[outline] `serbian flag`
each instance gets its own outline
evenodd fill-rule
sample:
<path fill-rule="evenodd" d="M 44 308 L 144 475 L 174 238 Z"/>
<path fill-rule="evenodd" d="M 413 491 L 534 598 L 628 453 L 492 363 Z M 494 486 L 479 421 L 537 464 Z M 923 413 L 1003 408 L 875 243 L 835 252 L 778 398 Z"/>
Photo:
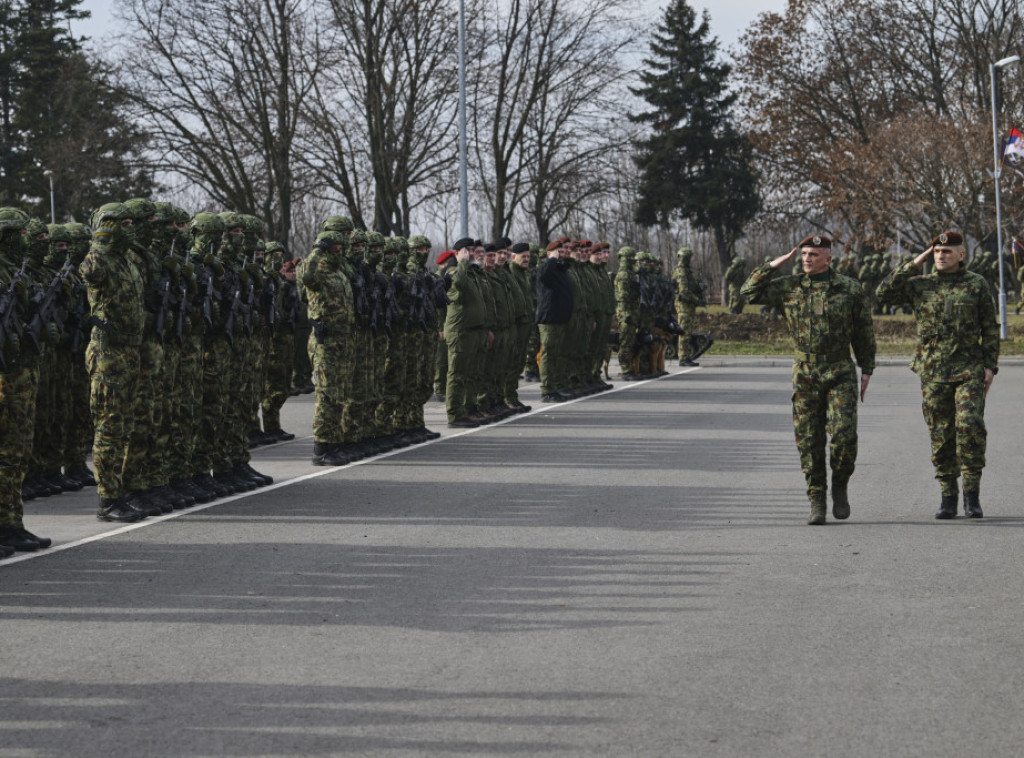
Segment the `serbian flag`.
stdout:
<path fill-rule="evenodd" d="M 1020 176 L 1024 177 L 1024 134 L 1016 128 L 1012 128 L 1004 143 L 1001 162 L 1005 165 L 1007 165 Z"/>

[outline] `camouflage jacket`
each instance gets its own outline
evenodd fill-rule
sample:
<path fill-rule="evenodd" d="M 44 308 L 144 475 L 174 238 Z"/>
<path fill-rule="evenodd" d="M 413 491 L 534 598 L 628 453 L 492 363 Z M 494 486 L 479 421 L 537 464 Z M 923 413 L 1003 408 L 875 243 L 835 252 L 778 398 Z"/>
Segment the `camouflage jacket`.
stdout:
<path fill-rule="evenodd" d="M 344 333 L 348 331 L 355 322 L 352 289 L 342 259 L 341 253 L 326 253 L 316 250 L 305 259 L 301 274 L 301 282 L 307 293 L 309 318 L 332 332 Z"/>
<path fill-rule="evenodd" d="M 621 264 L 615 276 L 614 284 L 617 310 L 621 323 L 628 316 L 634 315 L 638 309 L 640 296 L 636 270 L 633 265 Z"/>
<path fill-rule="evenodd" d="M 702 304 L 702 291 L 699 283 L 689 265 L 681 264 L 674 269 L 673 278 L 676 283 L 675 296 L 677 307 L 695 308 Z"/>
<path fill-rule="evenodd" d="M 842 356 L 848 356 L 851 346 L 857 362 L 864 374 L 874 373 L 876 347 L 872 320 L 863 289 L 859 283 L 832 270 L 828 282 L 813 282 L 807 274 L 776 276 L 769 263 L 764 263 L 753 272 L 743 285 L 741 294 L 754 304 L 769 305 L 784 312 L 798 360 L 817 362 L 837 361 Z M 825 356 L 812 359 L 806 356 Z"/>
<path fill-rule="evenodd" d="M 138 257 L 128 251 L 119 251 L 101 243 L 94 243 L 79 269 L 87 285 L 91 314 L 101 327 L 93 330 L 93 340 L 107 339 L 114 345 L 129 344 L 140 345 L 142 338 L 146 312 L 144 308 L 145 285 L 143 275 L 133 260 Z"/>
<path fill-rule="evenodd" d="M 916 321 L 918 344 L 911 367 L 924 381 L 961 381 L 976 375 L 983 368 L 997 368 L 1000 348 L 999 328 L 995 306 L 984 278 L 963 268 L 954 273 L 922 275 L 920 268 L 909 262 L 899 268 L 879 286 L 877 293 L 880 303 L 887 305 L 909 304 L 913 308 Z"/>

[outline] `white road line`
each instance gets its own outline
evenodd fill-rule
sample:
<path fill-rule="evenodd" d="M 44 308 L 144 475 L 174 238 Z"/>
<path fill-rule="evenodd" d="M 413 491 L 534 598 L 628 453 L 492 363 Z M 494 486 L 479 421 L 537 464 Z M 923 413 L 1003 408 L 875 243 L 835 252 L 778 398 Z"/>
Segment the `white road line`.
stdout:
<path fill-rule="evenodd" d="M 690 367 L 684 370 L 670 373 L 666 376 L 625 383 L 600 393 L 580 397 L 554 404 L 546 404 L 525 414 L 517 414 L 501 421 L 466 430 L 414 445 L 390 451 L 339 466 L 325 467 L 321 470 L 246 492 L 236 494 L 155 517 L 150 517 L 136 523 L 123 525 L 110 531 L 29 553 L 21 553 L 0 561 L 0 569 L 18 563 L 51 555 L 107 538 L 123 534 L 172 519 L 193 514 L 210 508 L 297 484 L 305 481 L 370 463 L 428 445 L 494 428 L 516 420 L 570 405 L 592 398 L 605 396 L 667 378 L 679 376 L 698 371 L 701 367 Z M 293 441 L 305 440 L 311 437 L 302 437 Z"/>

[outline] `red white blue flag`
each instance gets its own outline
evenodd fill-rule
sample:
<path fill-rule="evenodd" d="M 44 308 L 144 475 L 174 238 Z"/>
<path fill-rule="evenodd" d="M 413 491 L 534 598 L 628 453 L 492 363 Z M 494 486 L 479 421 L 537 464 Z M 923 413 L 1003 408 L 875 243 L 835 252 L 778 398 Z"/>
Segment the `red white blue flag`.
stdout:
<path fill-rule="evenodd" d="M 1019 175 L 1024 177 L 1024 134 L 1016 128 L 1011 128 L 1009 135 L 1004 142 L 1001 161 Z"/>

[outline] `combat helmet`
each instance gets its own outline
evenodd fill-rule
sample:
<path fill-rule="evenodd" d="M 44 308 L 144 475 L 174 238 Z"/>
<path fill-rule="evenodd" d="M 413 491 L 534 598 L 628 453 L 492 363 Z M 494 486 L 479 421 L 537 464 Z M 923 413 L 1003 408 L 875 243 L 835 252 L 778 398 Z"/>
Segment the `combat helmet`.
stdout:
<path fill-rule="evenodd" d="M 153 217 L 157 215 L 157 209 L 155 203 L 145 198 L 132 198 L 123 204 L 128 208 L 133 220 L 133 230 L 134 242 L 147 249 L 154 241 L 155 233 Z"/>
<path fill-rule="evenodd" d="M 354 225 L 349 217 L 338 215 L 333 215 L 326 218 L 321 225 L 321 231 L 331 231 L 340 232 L 347 235 L 354 230 Z"/>
<path fill-rule="evenodd" d="M 194 249 L 205 254 L 216 253 L 225 232 L 225 223 L 218 214 L 207 212 L 201 212 L 193 216 L 188 225 L 188 231 Z"/>

